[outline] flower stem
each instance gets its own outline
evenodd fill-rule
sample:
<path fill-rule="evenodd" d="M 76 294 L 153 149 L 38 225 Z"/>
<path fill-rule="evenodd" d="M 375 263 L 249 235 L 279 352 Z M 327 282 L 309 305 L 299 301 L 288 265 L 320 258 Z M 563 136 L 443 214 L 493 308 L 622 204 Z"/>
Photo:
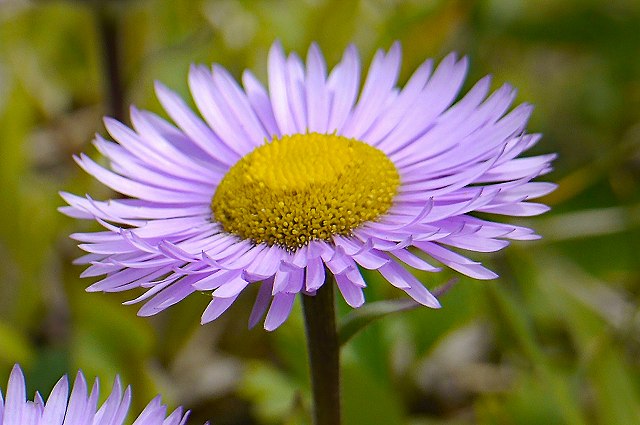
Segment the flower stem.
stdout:
<path fill-rule="evenodd" d="M 339 342 L 336 327 L 334 300 L 334 280 L 332 275 L 328 273 L 325 283 L 317 290 L 316 296 L 303 296 L 303 305 L 307 337 L 307 343 L 309 356 L 314 407 L 313 406 L 314 425 L 337 425 L 341 424 L 340 415 L 340 385 Z"/>

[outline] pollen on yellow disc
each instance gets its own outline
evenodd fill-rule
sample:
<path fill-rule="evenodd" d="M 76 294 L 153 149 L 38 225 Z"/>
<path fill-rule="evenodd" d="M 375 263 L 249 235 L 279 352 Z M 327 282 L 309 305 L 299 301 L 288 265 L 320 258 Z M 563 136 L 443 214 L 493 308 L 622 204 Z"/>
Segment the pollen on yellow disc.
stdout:
<path fill-rule="evenodd" d="M 331 134 L 310 133 L 284 136 L 257 148 L 237 162 L 223 178 L 212 200 L 213 219 L 220 223 L 225 231 L 259 244 L 278 245 L 293 252 L 314 239 L 330 241 L 333 235 L 348 235 L 356 228 L 367 221 L 374 221 L 389 210 L 400 183 L 399 175 L 395 166 L 383 152 L 361 141 Z"/>

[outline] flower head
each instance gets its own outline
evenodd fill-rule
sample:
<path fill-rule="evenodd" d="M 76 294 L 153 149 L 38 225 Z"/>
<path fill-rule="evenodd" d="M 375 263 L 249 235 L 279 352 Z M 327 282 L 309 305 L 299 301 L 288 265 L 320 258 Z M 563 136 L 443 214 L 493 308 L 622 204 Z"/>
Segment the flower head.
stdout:
<path fill-rule="evenodd" d="M 431 59 L 421 65 L 402 89 L 396 85 L 401 57 L 398 43 L 387 52 L 377 52 L 360 89 L 360 64 L 355 47 L 347 48 L 340 63 L 328 73 L 324 59 L 316 45 L 310 47 L 305 65 L 296 54 L 286 56 L 278 42 L 270 50 L 268 64 L 268 91 L 248 70 L 243 74 L 242 87 L 220 66 L 190 68 L 189 87 L 202 118 L 192 112 L 176 94 L 157 83 L 156 94 L 174 125 L 150 113 L 131 108 L 132 129 L 110 118 L 104 124 L 116 143 L 97 137 L 94 145 L 110 162 L 110 171 L 83 155 L 75 159 L 89 174 L 129 198 L 105 201 L 62 193 L 69 206 L 61 210 L 72 217 L 97 220 L 105 231 L 72 235 L 89 254 L 77 261 L 89 265 L 83 276 L 107 276 L 89 287 L 88 291 L 121 291 L 140 287 L 147 291 L 132 302 L 146 301 L 138 314 L 153 315 L 197 291 L 211 291 L 212 299 L 202 316 L 203 324 L 219 317 L 248 285 L 261 285 L 249 323 L 254 326 L 266 313 L 265 329 L 274 330 L 287 318 L 297 293 L 312 295 L 332 274 L 346 302 L 355 308 L 363 304 L 365 283 L 359 268 L 377 270 L 385 279 L 425 306 L 439 308 L 439 302 L 404 266 L 432 272 L 440 270 L 434 260 L 473 278 L 492 279 L 496 274 L 450 248 L 481 252 L 498 251 L 512 241 L 538 238 L 532 230 L 476 217 L 474 211 L 521 217 L 546 212 L 547 206 L 528 201 L 552 191 L 555 185 L 530 180 L 549 171 L 553 155 L 517 158 L 540 139 L 539 134 L 527 134 L 525 129 L 532 107 L 524 103 L 509 111 L 516 91 L 506 84 L 489 96 L 490 78 L 486 76 L 456 103 L 467 69 L 467 59 L 449 55 L 435 69 Z"/>
<path fill-rule="evenodd" d="M 29 402 L 26 397 L 26 387 L 24 377 L 19 366 L 15 365 L 10 375 L 6 393 L 6 401 L 4 401 L 0 390 L 0 425 L 122 425 L 127 416 L 131 399 L 131 391 L 128 386 L 123 392 L 119 377 L 115 380 L 111 394 L 98 409 L 99 384 L 96 380 L 89 394 L 86 380 L 81 372 L 78 373 L 69 396 L 69 384 L 66 376 L 62 377 L 54 387 L 47 401 L 43 400 L 39 393 L 36 393 L 34 400 Z M 158 396 L 149 403 L 133 423 L 133 425 L 185 425 L 188 413 L 179 408 L 166 417 L 167 409 Z"/>

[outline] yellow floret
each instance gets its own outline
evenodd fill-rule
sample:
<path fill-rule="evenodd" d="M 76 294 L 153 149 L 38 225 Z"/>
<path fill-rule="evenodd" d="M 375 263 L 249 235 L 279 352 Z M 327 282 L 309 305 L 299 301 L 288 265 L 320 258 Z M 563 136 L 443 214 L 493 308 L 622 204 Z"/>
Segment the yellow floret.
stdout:
<path fill-rule="evenodd" d="M 213 219 L 220 223 L 225 231 L 253 241 L 258 244 L 278 245 L 290 251 L 294 251 L 313 240 L 331 240 L 332 235 L 348 235 L 356 228 L 366 222 L 375 220 L 390 209 L 400 183 L 399 175 L 394 165 L 384 153 L 376 148 L 357 140 L 331 134 L 310 133 L 284 136 L 257 148 L 237 162 L 223 178 L 212 200 Z"/>

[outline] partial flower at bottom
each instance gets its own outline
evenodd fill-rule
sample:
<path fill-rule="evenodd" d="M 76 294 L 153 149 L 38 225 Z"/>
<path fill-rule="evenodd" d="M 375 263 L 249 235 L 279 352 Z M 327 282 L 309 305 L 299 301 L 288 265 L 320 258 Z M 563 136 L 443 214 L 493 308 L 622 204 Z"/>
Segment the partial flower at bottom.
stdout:
<path fill-rule="evenodd" d="M 248 71 L 244 71 L 241 87 L 223 67 L 192 66 L 189 75 L 190 90 L 201 117 L 193 112 L 180 97 L 159 83 L 155 91 L 173 124 L 149 112 L 131 108 L 132 129 L 110 118 L 104 124 L 116 143 L 97 136 L 95 146 L 111 163 L 107 169 L 83 154 L 76 158 L 79 165 L 95 178 L 127 198 L 104 201 L 62 193 L 69 206 L 60 209 L 72 217 L 98 220 L 104 231 L 72 235 L 88 253 L 77 262 L 88 265 L 83 277 L 105 276 L 87 290 L 111 292 L 142 288 L 147 291 L 130 302 L 145 302 L 138 314 L 154 315 L 197 291 L 210 292 L 212 299 L 202 316 L 203 324 L 219 317 L 249 285 L 260 286 L 249 324 L 253 326 L 266 315 L 264 327 L 272 331 L 287 319 L 298 292 L 311 297 L 332 276 L 346 302 L 354 308 L 363 305 L 365 283 L 360 268 L 373 270 L 421 304 L 437 309 L 441 304 L 405 266 L 436 273 L 442 264 L 475 279 L 493 279 L 496 274 L 458 251 L 490 252 L 502 249 L 511 240 L 530 240 L 538 237 L 531 229 L 490 220 L 476 212 L 512 216 L 533 216 L 548 210 L 545 205 L 529 201 L 553 191 L 555 184 L 530 181 L 548 172 L 554 155 L 519 157 L 540 140 L 540 135 L 525 132 L 532 107 L 524 103 L 510 110 L 516 91 L 506 84 L 490 94 L 490 77 L 483 78 L 456 102 L 467 71 L 467 59 L 449 55 L 436 67 L 430 59 L 422 64 L 402 88 L 396 85 L 401 60 L 400 45 L 376 53 L 360 90 L 361 65 L 355 47 L 348 47 L 341 60 L 329 73 L 320 49 L 312 44 L 305 63 L 293 53 L 287 57 L 279 43 L 272 45 L 268 60 L 268 90 Z"/>
<path fill-rule="evenodd" d="M 69 384 L 66 376 L 62 377 L 54 387 L 46 402 L 42 398 L 37 392 L 33 401 L 27 400 L 25 379 L 19 366 L 15 365 L 10 375 L 6 392 L 6 401 L 2 397 L 0 390 L 0 425 L 122 425 L 126 419 L 131 401 L 131 390 L 129 386 L 123 391 L 119 378 L 115 380 L 111 393 L 104 403 L 98 408 L 99 386 L 98 380 L 95 381 L 89 394 L 87 383 L 82 373 L 78 372 L 69 396 Z M 180 406 L 167 417 L 167 407 L 161 403 L 160 395 L 149 403 L 133 423 L 133 425 L 185 425 L 188 414 Z"/>

